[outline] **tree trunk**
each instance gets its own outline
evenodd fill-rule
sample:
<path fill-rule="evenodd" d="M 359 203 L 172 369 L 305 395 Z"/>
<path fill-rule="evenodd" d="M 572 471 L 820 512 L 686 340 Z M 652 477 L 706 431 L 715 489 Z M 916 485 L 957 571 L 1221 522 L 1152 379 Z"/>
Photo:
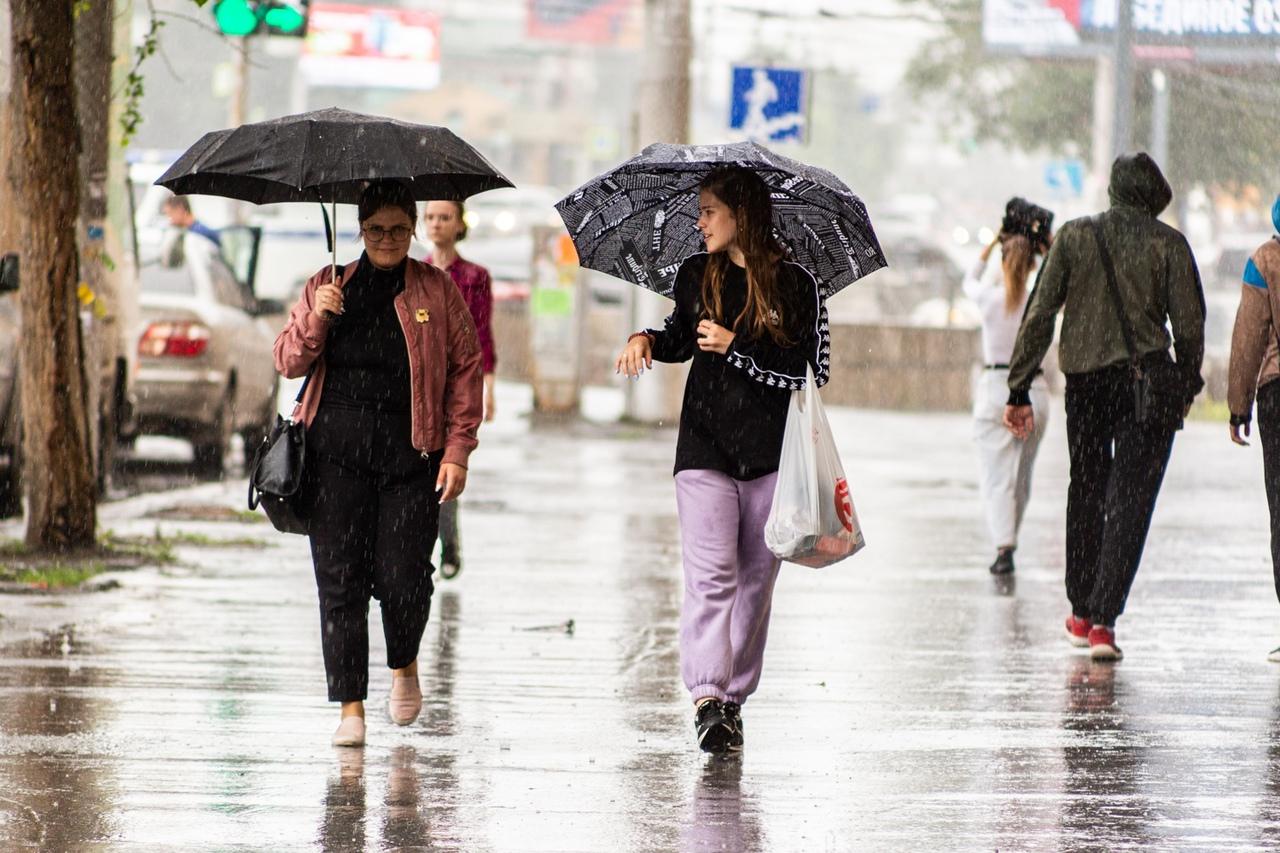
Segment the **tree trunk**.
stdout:
<path fill-rule="evenodd" d="M 11 176 L 23 265 L 20 295 L 23 335 L 20 367 L 28 509 L 26 544 L 36 550 L 67 551 L 95 544 L 96 519 L 83 348 L 76 292 L 78 277 L 76 229 L 79 206 L 79 145 L 73 65 L 74 26 L 71 0 L 11 0 L 11 92 L 13 137 Z"/>
<path fill-rule="evenodd" d="M 93 297 L 92 317 L 85 334 L 84 360 L 87 385 L 91 453 L 95 474 L 95 486 L 109 487 L 115 434 L 115 377 L 119 279 L 116 264 L 124 259 L 110 258 L 107 250 L 108 184 L 110 161 L 110 112 L 112 79 L 114 0 L 90 0 L 75 17 L 75 86 L 81 146 L 80 171 L 81 180 L 79 241 L 80 275 Z"/>

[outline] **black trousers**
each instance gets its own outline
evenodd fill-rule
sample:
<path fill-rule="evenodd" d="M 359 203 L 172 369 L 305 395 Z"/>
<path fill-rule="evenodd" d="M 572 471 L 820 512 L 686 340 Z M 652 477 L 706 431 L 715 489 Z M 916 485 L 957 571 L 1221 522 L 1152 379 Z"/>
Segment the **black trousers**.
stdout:
<path fill-rule="evenodd" d="M 1270 512 L 1271 530 L 1271 549 L 1274 579 L 1278 597 L 1280 597 L 1280 381 L 1271 381 L 1259 389 L 1257 395 L 1257 425 L 1263 452 L 1265 487 Z"/>
<path fill-rule="evenodd" d="M 1140 563 L 1155 504 L 1171 452 L 1175 430 L 1139 424 L 1134 417 L 1131 377 L 1127 368 L 1113 368 L 1086 374 L 1074 374 L 1067 376 L 1066 415 L 1070 462 L 1066 533 L 1066 589 L 1074 614 L 1101 625 L 1111 626 L 1122 612 Z"/>
<path fill-rule="evenodd" d="M 322 405 L 307 432 L 305 508 L 309 515 L 311 548 L 319 597 L 323 650 L 330 701 L 346 702 L 366 699 L 368 682 L 368 609 L 371 596 L 380 602 L 389 669 L 401 669 L 416 660 L 429 613 L 433 589 L 431 555 L 437 534 L 439 504 L 435 481 L 443 451 L 425 458 L 411 446 L 409 415 L 346 409 L 328 409 Z"/>

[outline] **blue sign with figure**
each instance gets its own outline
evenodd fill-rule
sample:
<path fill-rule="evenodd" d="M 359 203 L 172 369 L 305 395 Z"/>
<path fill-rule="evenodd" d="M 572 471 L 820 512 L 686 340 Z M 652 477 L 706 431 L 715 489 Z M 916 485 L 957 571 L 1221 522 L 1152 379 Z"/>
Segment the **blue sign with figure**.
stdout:
<path fill-rule="evenodd" d="M 1079 197 L 1083 194 L 1085 169 L 1083 161 L 1076 159 L 1051 160 L 1044 166 L 1044 179 L 1047 189 L 1061 196 Z"/>
<path fill-rule="evenodd" d="M 804 141 L 807 135 L 807 102 L 808 72 L 800 69 L 742 66 L 735 66 L 733 70 L 730 124 L 730 129 L 742 131 L 748 139 L 758 141 Z"/>

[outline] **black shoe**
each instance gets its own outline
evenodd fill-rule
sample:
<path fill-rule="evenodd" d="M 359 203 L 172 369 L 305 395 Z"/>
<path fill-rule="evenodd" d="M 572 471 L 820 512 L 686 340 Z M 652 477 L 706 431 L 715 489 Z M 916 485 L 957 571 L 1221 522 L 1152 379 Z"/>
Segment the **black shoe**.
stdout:
<path fill-rule="evenodd" d="M 729 748 L 734 751 L 741 750 L 744 744 L 744 733 L 741 712 L 741 706 L 735 702 L 726 702 L 723 706 L 723 711 L 733 728 L 733 735 L 729 743 Z"/>
<path fill-rule="evenodd" d="M 990 573 L 994 575 L 1005 575 L 1013 573 L 1015 569 L 1013 558 L 1013 550 L 999 550 L 995 560 L 989 568 Z"/>
<path fill-rule="evenodd" d="M 697 708 L 695 716 L 695 726 L 699 746 L 702 751 L 710 753 L 723 753 L 729 749 L 736 730 L 725 712 L 725 706 L 716 699 L 708 699 Z"/>
<path fill-rule="evenodd" d="M 460 554 L 455 551 L 442 552 L 440 567 L 440 574 L 443 580 L 452 580 L 460 573 L 462 566 Z"/>

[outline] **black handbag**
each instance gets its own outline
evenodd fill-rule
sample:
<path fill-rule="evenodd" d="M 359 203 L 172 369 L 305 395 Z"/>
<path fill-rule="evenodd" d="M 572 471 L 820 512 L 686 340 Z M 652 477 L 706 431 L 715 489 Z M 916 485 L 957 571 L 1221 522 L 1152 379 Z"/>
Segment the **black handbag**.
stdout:
<path fill-rule="evenodd" d="M 305 426 L 296 416 L 311 376 L 309 372 L 298 394 L 293 415 L 288 420 L 278 415 L 275 425 L 258 449 L 249 474 L 248 507 L 254 511 L 260 504 L 275 528 L 284 533 L 309 534 L 309 524 L 299 506 L 305 459 Z"/>
<path fill-rule="evenodd" d="M 1130 357 L 1135 419 L 1139 423 L 1177 431 L 1182 428 L 1189 401 L 1186 382 L 1180 367 L 1163 353 L 1155 353 L 1144 359 L 1137 353 L 1132 326 L 1124 310 L 1114 266 L 1097 217 L 1089 217 L 1089 222 L 1095 237 L 1113 303 L 1119 318 L 1126 348 Z"/>

